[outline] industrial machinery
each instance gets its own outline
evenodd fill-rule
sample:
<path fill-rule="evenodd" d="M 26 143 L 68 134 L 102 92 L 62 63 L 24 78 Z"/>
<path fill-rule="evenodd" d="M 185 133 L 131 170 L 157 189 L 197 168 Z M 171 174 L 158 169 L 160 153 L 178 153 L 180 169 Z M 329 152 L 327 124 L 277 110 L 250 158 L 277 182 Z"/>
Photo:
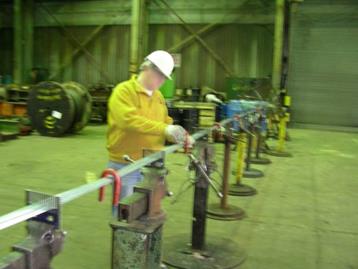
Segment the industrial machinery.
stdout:
<path fill-rule="evenodd" d="M 160 268 L 161 256 L 162 229 L 165 219 L 165 215 L 161 208 L 161 200 L 172 193 L 168 191 L 165 179 L 167 172 L 164 166 L 165 155 L 172 153 L 183 147 L 186 143 L 169 146 L 158 152 L 151 153 L 143 158 L 128 165 L 117 171 L 105 171 L 100 179 L 53 196 L 30 191 L 26 192 L 27 202 L 26 206 L 0 217 L 0 231 L 27 220 L 27 238 L 22 242 L 13 246 L 12 252 L 4 257 L 0 257 L 0 269 L 50 269 L 51 259 L 60 252 L 66 235 L 61 226 L 61 206 L 89 193 L 100 189 L 100 200 L 103 200 L 105 186 L 113 184 L 112 212 L 114 217 L 110 223 L 113 235 L 112 248 L 112 269 L 126 269 L 132 268 L 155 269 Z M 245 260 L 244 251 L 231 240 L 212 236 L 206 238 L 206 219 L 208 188 L 210 184 L 221 198 L 222 194 L 215 186 L 210 178 L 213 162 L 213 152 L 205 139 L 215 126 L 193 134 L 193 138 L 198 141 L 204 138 L 204 142 L 197 142 L 198 151 L 196 155 L 186 151 L 191 162 L 191 168 L 195 170 L 196 177 L 195 186 L 192 231 L 192 243 L 189 249 L 185 241 L 186 236 L 182 236 L 176 240 L 167 240 L 175 245 L 165 247 L 164 261 L 170 264 L 185 261 L 185 266 L 180 268 L 232 268 Z M 133 172 L 142 169 L 144 181 L 136 186 L 133 195 L 125 198 L 119 202 L 120 184 L 120 178 Z M 236 120 L 232 118 L 220 122 L 224 125 Z M 252 111 L 246 111 L 242 116 L 252 113 Z"/>
<path fill-rule="evenodd" d="M 215 166 L 214 161 L 214 151 L 213 146 L 208 144 L 205 140 L 197 144 L 197 157 L 190 153 L 189 156 L 191 163 L 191 169 L 195 169 L 194 198 L 191 236 L 188 234 L 181 234 L 168 238 L 164 243 L 164 262 L 167 264 L 176 268 L 193 269 L 197 269 L 234 268 L 242 263 L 246 257 L 244 250 L 235 242 L 228 238 L 218 237 L 211 235 L 207 236 L 206 231 L 207 210 L 209 186 L 212 186 L 219 197 L 223 199 L 223 194 L 215 187 L 210 176 Z"/>

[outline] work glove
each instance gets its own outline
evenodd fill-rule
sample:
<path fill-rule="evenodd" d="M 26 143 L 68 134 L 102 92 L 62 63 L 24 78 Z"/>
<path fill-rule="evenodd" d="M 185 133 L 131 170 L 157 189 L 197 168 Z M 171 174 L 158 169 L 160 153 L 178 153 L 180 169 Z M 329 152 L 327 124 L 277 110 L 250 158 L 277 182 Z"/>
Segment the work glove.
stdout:
<path fill-rule="evenodd" d="M 195 139 L 191 136 L 189 135 L 187 138 L 186 144 L 187 142 L 186 146 L 189 148 L 193 148 L 195 143 Z"/>
<path fill-rule="evenodd" d="M 185 141 L 187 134 L 187 132 L 182 126 L 178 125 L 168 125 L 165 130 L 165 134 L 168 140 L 169 141 L 175 143 L 182 143 Z"/>
<path fill-rule="evenodd" d="M 215 96 L 217 95 L 211 94 L 207 94 L 205 98 L 206 101 L 209 102 L 215 103 L 217 104 L 221 104 L 223 103 L 220 99 Z"/>

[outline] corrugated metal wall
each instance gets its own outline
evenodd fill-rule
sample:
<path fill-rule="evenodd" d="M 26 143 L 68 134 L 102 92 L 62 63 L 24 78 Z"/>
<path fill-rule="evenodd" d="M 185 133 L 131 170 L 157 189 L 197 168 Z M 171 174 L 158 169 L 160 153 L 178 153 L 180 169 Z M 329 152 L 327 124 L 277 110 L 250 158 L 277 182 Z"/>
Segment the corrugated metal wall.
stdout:
<path fill-rule="evenodd" d="M 74 80 L 87 85 L 102 82 L 115 84 L 128 78 L 131 12 L 131 0 L 115 0 L 69 1 L 52 0 L 50 1 L 35 1 L 34 18 L 34 66 L 49 69 L 51 74 L 57 73 L 58 69 L 66 63 L 77 48 L 75 44 L 66 38 L 57 22 L 63 24 L 71 34 L 82 43 L 98 25 L 104 24 L 104 30 L 92 41 L 86 47 L 92 58 L 81 51 L 55 79 L 60 81 L 65 80 Z M 213 0 L 176 0 L 168 2 L 194 30 L 198 30 L 206 24 L 217 23 L 217 27 L 206 33 L 202 37 L 217 54 L 222 57 L 236 76 L 251 77 L 263 77 L 271 74 L 272 56 L 272 29 L 274 6 L 272 0 L 225 0 L 221 1 Z M 193 41 L 182 50 L 182 67 L 177 69 L 176 87 L 201 86 L 205 85 L 220 90 L 224 89 L 226 74 L 223 69 L 203 47 L 198 42 Z M 157 49 L 167 49 L 190 35 L 178 22 L 177 18 L 161 4 L 155 1 L 151 1 L 149 7 L 149 41 L 148 52 Z M 12 30 L 8 28 L 0 28 L 0 57 L 3 63 L 0 67 L 0 74 L 12 74 L 13 48 Z M 12 27 L 12 4 L 8 2 L 0 7 L 0 27 Z"/>
<path fill-rule="evenodd" d="M 214 51 L 221 56 L 237 76 L 250 77 L 261 77 L 271 74 L 272 58 L 272 33 L 270 29 L 255 25 L 222 25 L 208 33 L 203 38 Z M 217 63 L 213 57 L 197 42 L 193 41 L 189 46 L 184 48 L 182 52 L 182 66 L 176 70 L 177 86 L 181 88 L 193 86 L 207 86 L 212 87 L 218 90 L 224 90 L 225 84 L 225 72 L 221 65 Z M 167 49 L 174 45 L 182 39 L 188 36 L 187 31 L 180 25 L 156 25 L 150 27 L 150 37 L 149 50 L 162 49 Z M 203 26 L 197 25 L 193 29 L 197 30 Z"/>
<path fill-rule="evenodd" d="M 115 83 L 128 77 L 129 55 L 129 26 L 106 26 L 102 32 L 91 42 L 86 46 L 86 50 L 94 57 L 89 57 L 86 53 L 82 52 L 78 53 L 72 60 L 68 66 L 54 79 L 59 80 L 73 80 L 88 85 L 100 82 L 111 83 Z M 59 68 L 65 63 L 69 62 L 70 57 L 77 48 L 71 40 L 65 39 L 59 28 L 53 27 L 49 28 L 37 28 L 35 32 L 35 43 L 34 62 L 35 66 L 43 67 L 49 69 L 51 74 L 55 74 Z M 93 31 L 94 27 L 68 27 L 67 30 L 81 42 Z M 102 73 L 108 74 L 104 77 Z"/>
<path fill-rule="evenodd" d="M 13 32 L 11 28 L 3 28 L 1 29 L 0 30 L 0 57 L 1 61 L 0 68 L 0 75 L 11 74 L 12 74 L 13 66 Z"/>
<path fill-rule="evenodd" d="M 288 87 L 290 94 L 293 98 L 292 109 L 293 121 L 298 123 L 358 127 L 358 18 L 358 0 L 311 0 L 305 2 L 292 12 L 291 29 L 290 65 Z"/>
<path fill-rule="evenodd" d="M 237 76 L 250 77 L 262 77 L 271 74 L 272 58 L 272 26 L 230 24 L 228 25 L 220 25 L 204 35 L 203 39 L 225 60 Z M 117 83 L 128 78 L 130 28 L 126 25 L 117 25 L 113 26 L 105 26 L 104 30 L 86 47 L 93 56 L 95 61 L 90 60 L 84 53 L 80 52 L 56 79 L 60 81 L 65 80 L 74 80 L 87 85 L 100 82 Z M 225 71 L 198 42 L 193 41 L 182 50 L 182 66 L 176 72 L 177 78 L 176 83 L 178 87 L 201 86 L 205 85 L 220 90 L 224 90 L 225 80 Z M 34 66 L 48 68 L 51 74 L 55 74 L 59 67 L 65 63 L 76 48 L 69 40 L 65 39 L 59 27 L 35 27 L 35 39 Z M 169 25 L 151 25 L 149 31 L 149 50 L 162 49 L 168 49 L 190 34 L 180 25 Z M 12 37 L 11 30 L 1 29 L 3 39 L 1 43 L 0 54 L 5 63 L 0 68 L 1 74 L 11 73 L 12 67 Z M 78 40 L 83 41 L 95 27 L 91 26 L 66 27 Z M 196 31 L 204 25 L 191 25 Z M 109 79 L 101 75 L 99 69 L 108 75 Z"/>

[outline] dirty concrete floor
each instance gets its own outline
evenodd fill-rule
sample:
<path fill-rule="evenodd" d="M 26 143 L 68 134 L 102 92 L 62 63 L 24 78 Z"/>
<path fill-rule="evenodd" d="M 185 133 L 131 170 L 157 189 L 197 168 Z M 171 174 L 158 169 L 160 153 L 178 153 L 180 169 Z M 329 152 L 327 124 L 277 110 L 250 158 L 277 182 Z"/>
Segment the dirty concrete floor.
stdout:
<path fill-rule="evenodd" d="M 265 172 L 265 177 L 260 179 L 245 179 L 244 182 L 253 186 L 258 190 L 258 195 L 250 197 L 230 197 L 228 203 L 242 207 L 248 215 L 245 219 L 233 222 L 225 222 L 208 220 L 207 236 L 213 235 L 232 238 L 246 250 L 248 257 L 240 268 L 247 269 L 303 269 L 349 269 L 358 268 L 358 177 L 358 134 L 294 129 L 291 133 L 292 140 L 288 145 L 289 151 L 295 155 L 291 158 L 270 157 L 273 163 L 267 166 L 253 166 Z M 64 138 L 51 138 L 34 135 L 0 144 L 0 216 L 24 205 L 24 189 L 31 189 L 55 194 L 85 183 L 86 174 L 91 173 L 99 174 L 106 165 L 105 134 L 105 126 L 89 126 L 81 134 Z M 64 250 L 53 262 L 53 269 L 101 269 L 110 268 L 110 229 L 108 225 L 110 214 L 110 200 L 108 196 L 103 204 L 97 203 L 97 193 L 92 193 L 63 206 L 63 227 L 68 233 Z M 164 201 L 164 207 L 168 215 L 168 219 L 165 225 L 165 238 L 178 233 L 187 233 L 189 239 L 191 224 L 192 199 L 193 193 L 192 189 L 185 193 L 176 204 L 171 205 L 170 198 Z M 167 162 L 170 173 L 168 180 L 171 189 L 175 194 L 182 183 L 187 179 L 185 169 L 187 158 L 179 153 L 170 155 Z M 25 236 L 24 225 L 18 225 L 0 232 L 0 256 L 5 255 L 12 243 L 19 241 Z M 221 163 L 223 145 L 217 145 L 217 162 Z M 209 201 L 217 202 L 216 196 L 211 192 Z M 232 166 L 236 162 L 233 154 Z"/>

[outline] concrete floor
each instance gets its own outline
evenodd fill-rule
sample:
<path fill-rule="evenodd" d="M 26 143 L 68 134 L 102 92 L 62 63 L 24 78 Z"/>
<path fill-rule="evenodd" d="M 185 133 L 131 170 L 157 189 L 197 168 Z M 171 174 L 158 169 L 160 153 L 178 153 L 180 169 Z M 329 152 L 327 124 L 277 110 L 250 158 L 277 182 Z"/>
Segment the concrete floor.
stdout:
<path fill-rule="evenodd" d="M 247 212 L 247 217 L 241 221 L 233 222 L 208 221 L 207 234 L 233 238 L 248 252 L 247 261 L 239 268 L 248 269 L 303 269 L 349 269 L 358 268 L 358 182 L 357 178 L 358 170 L 358 138 L 356 134 L 341 133 L 293 129 L 291 133 L 292 139 L 288 146 L 294 158 L 280 158 L 270 157 L 274 164 L 259 167 L 267 175 L 261 179 L 245 179 L 244 182 L 257 188 L 258 194 L 252 197 L 230 197 L 230 203 L 241 207 Z M 54 194 L 86 183 L 86 174 L 91 173 L 99 174 L 106 164 L 105 137 L 105 126 L 89 126 L 79 135 L 63 138 L 50 138 L 34 135 L 0 144 L 0 216 L 23 205 L 25 188 Z M 109 196 L 103 204 L 97 203 L 97 193 L 93 193 L 64 206 L 63 215 L 63 227 L 68 233 L 64 251 L 55 258 L 53 267 L 59 269 L 101 269 L 110 268 L 109 263 L 110 259 Z M 165 227 L 165 237 L 178 233 L 187 232 L 189 239 L 193 193 L 191 189 L 174 205 L 170 205 L 170 199 L 164 200 L 164 207 L 169 215 Z M 186 178 L 184 169 L 187 159 L 181 154 L 172 154 L 168 159 L 168 167 L 171 172 L 168 178 L 170 189 L 175 193 Z M 19 225 L 0 232 L 0 256 L 4 255 L 12 244 L 22 239 L 25 235 L 23 225 Z M 222 159 L 222 145 L 217 145 L 219 163 Z M 212 192 L 209 199 L 213 202 L 218 200 Z"/>

